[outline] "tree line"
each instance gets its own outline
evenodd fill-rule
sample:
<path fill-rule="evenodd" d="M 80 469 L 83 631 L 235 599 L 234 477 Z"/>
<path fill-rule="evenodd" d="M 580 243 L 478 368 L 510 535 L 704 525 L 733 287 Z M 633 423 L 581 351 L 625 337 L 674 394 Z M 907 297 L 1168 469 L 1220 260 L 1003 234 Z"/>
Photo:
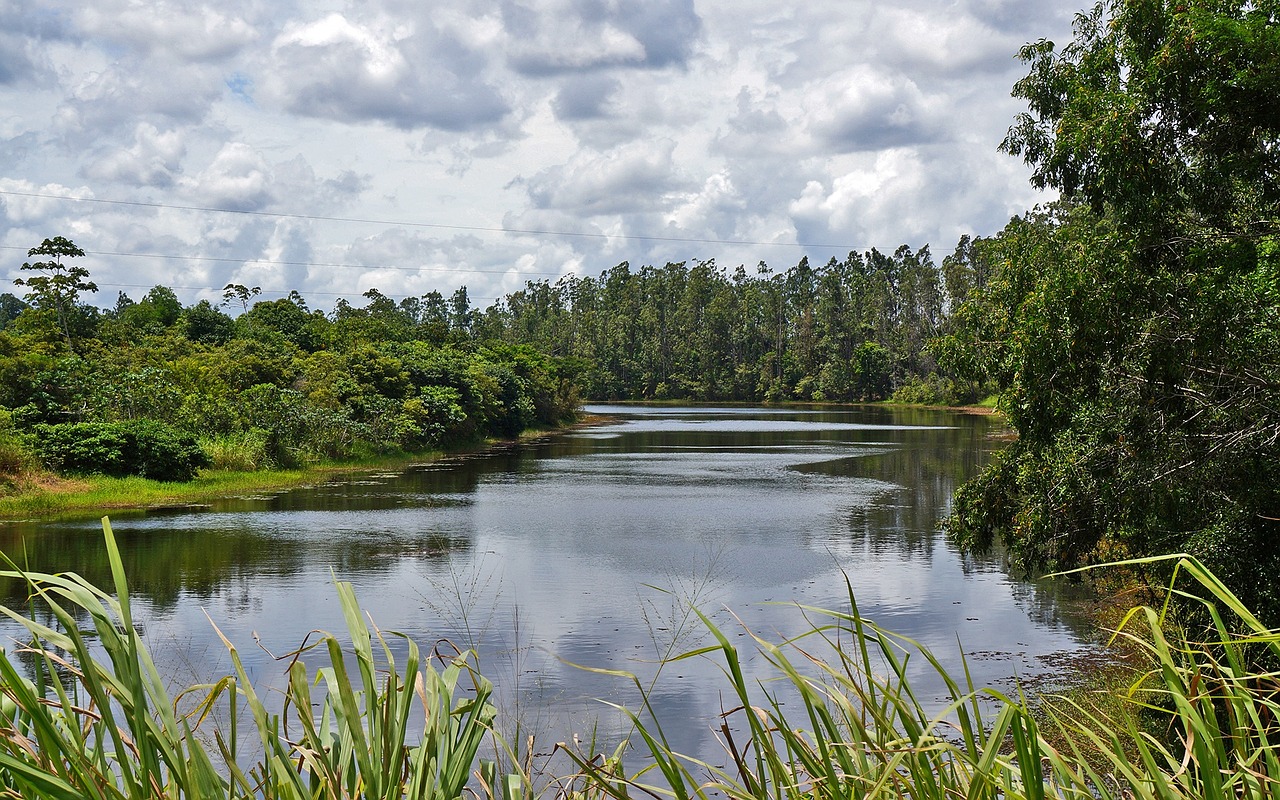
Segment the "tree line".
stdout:
<path fill-rule="evenodd" d="M 928 343 L 944 330 L 949 309 L 966 298 L 970 287 L 981 278 L 965 255 L 968 239 L 938 268 L 927 245 L 915 251 L 904 245 L 889 255 L 874 249 L 815 267 L 806 259 L 779 273 L 762 262 L 752 271 L 741 265 L 729 270 L 709 260 L 633 268 L 625 261 L 596 277 L 567 276 L 555 282 L 530 282 L 478 315 L 475 329 L 485 337 L 533 345 L 549 353 L 580 361 L 582 392 L 590 398 L 768 402 L 807 401 L 848 402 L 884 400 L 898 391 L 903 399 L 941 400 L 972 399 L 979 387 L 973 382 L 958 384 L 941 377 Z"/>
<path fill-rule="evenodd" d="M 448 302 L 430 297 L 397 304 L 373 290 L 362 308 L 340 301 L 331 314 L 309 309 L 301 295 L 249 304 L 256 291 L 229 284 L 221 307 L 204 300 L 184 308 L 171 289 L 157 285 L 137 302 L 121 292 L 114 307 L 104 311 L 82 301 L 81 295 L 97 289 L 75 260 L 84 253 L 69 240 L 56 236 L 30 252 L 50 259 L 23 265 L 37 275 L 18 279 L 29 290 L 24 299 L 5 293 L 0 302 L 0 471 L 11 475 L 36 459 L 63 471 L 136 474 L 183 480 L 205 465 L 253 470 L 395 452 L 417 452 L 490 436 L 511 437 L 531 427 L 557 425 L 573 417 L 579 404 L 575 365 L 527 346 L 469 336 L 465 290 L 452 297 L 457 314 L 450 314 Z M 234 317 L 224 309 L 239 303 L 241 313 Z"/>
<path fill-rule="evenodd" d="M 938 268 L 927 247 L 856 253 L 813 269 L 806 259 L 777 274 L 764 264 L 727 271 L 709 260 L 633 268 L 625 262 L 596 276 L 533 282 L 484 309 L 472 307 L 466 288 L 395 300 L 371 288 L 360 306 L 341 298 L 328 313 L 310 307 L 298 292 L 266 301 L 258 288 L 228 283 L 219 305 L 203 300 L 185 308 L 171 288 L 157 285 L 136 301 L 121 291 L 113 307 L 102 310 L 84 299 L 98 289 L 79 260 L 85 252 L 66 238 L 53 237 L 29 252 L 46 260 L 23 264 L 25 295 L 0 294 L 0 433 L 14 453 L 33 451 L 46 465 L 66 471 L 131 473 L 185 480 L 206 464 L 260 468 L 394 451 L 415 451 L 562 422 L 572 416 L 581 398 L 764 401 L 879 401 L 896 393 L 909 399 L 972 398 L 979 383 L 942 378 L 927 343 L 945 328 L 947 314 L 981 278 L 965 255 L 968 239 Z"/>

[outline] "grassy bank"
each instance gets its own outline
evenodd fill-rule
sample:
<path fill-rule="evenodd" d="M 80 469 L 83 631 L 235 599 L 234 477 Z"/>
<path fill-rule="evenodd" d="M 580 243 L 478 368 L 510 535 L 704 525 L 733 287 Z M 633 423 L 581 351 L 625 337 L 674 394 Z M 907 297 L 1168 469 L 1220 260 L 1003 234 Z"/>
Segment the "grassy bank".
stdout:
<path fill-rule="evenodd" d="M 67 516 L 97 515 L 102 510 L 112 510 L 202 504 L 223 497 L 278 490 L 320 482 L 335 474 L 377 466 L 376 465 L 313 466 L 293 470 L 243 472 L 226 470 L 206 470 L 189 483 L 164 482 L 137 477 L 84 476 L 71 478 L 43 475 L 25 481 L 22 490 L 15 495 L 0 498 L 0 520 L 10 520 Z"/>
<path fill-rule="evenodd" d="M 347 462 L 309 464 L 297 469 L 244 471 L 207 468 L 190 482 L 165 482 L 136 477 L 114 477 L 98 475 L 64 477 L 30 468 L 8 482 L 13 487 L 8 495 L 0 497 L 0 521 L 73 516 L 100 516 L 103 511 L 196 505 L 205 504 L 221 498 L 270 492 L 320 483 L 348 474 L 371 471 L 395 471 L 460 453 L 477 452 L 512 441 L 528 441 L 570 428 L 529 430 L 516 440 L 489 440 L 445 451 L 393 454 Z M 571 427 L 600 424 L 604 418 L 586 417 Z"/>

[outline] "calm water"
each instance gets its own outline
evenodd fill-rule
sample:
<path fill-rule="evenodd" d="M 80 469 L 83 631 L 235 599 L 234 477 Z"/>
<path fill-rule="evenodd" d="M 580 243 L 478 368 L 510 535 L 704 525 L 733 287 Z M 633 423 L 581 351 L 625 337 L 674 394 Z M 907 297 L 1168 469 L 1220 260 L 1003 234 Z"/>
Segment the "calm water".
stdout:
<path fill-rule="evenodd" d="M 758 633 L 787 635 L 804 624 L 795 603 L 847 609 L 846 575 L 863 614 L 952 658 L 962 642 L 980 684 L 1046 672 L 1057 655 L 1083 647 L 1069 606 L 1052 588 L 1011 579 L 998 555 L 985 559 L 961 554 L 936 531 L 955 487 L 979 468 L 1000 445 L 988 418 L 899 409 L 821 410 L 591 406 L 615 422 L 496 452 L 453 459 L 394 474 L 367 475 L 269 496 L 226 500 L 204 510 L 114 515 L 149 646 L 174 683 L 184 685 L 230 669 L 205 613 L 238 645 L 262 685 L 284 685 L 284 667 L 265 652 L 286 653 L 315 629 L 344 630 L 332 578 L 349 581 L 380 628 L 407 633 L 426 647 L 442 638 L 479 651 L 484 671 L 499 685 L 501 713 L 549 743 L 596 729 L 606 740 L 626 733 L 621 717 L 599 701 L 634 702 L 625 681 L 580 670 L 572 664 L 630 671 L 655 684 L 653 699 L 678 749 L 706 753 L 722 697 L 717 664 L 698 659 L 661 666 L 662 658 L 704 644 L 706 636 L 687 610 L 692 603 L 740 635 L 730 611 Z M 106 568 L 98 523 L 88 521 L 0 526 L 0 549 L 38 571 L 74 570 L 103 582 Z"/>

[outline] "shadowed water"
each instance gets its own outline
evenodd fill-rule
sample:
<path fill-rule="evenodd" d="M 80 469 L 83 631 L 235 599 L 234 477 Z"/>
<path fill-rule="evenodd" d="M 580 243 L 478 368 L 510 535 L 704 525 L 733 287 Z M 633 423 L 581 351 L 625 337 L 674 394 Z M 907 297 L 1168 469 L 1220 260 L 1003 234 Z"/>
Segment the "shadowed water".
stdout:
<path fill-rule="evenodd" d="M 963 555 L 937 531 L 953 491 L 999 448 L 998 425 L 987 418 L 921 410 L 880 408 L 827 410 L 592 406 L 615 421 L 517 446 L 438 462 L 396 474 L 365 475 L 268 496 L 225 500 L 203 510 L 113 515 L 150 648 L 177 686 L 230 670 L 205 613 L 239 646 L 256 682 L 283 686 L 285 665 L 271 659 L 300 645 L 312 629 L 344 629 L 332 579 L 351 581 L 366 611 L 382 629 L 405 632 L 427 648 L 441 639 L 478 651 L 485 673 L 497 683 L 506 729 L 534 732 L 547 744 L 574 735 L 613 740 L 628 731 L 622 716 L 598 700 L 635 704 L 627 682 L 572 665 L 630 671 L 655 688 L 650 696 L 677 750 L 714 756 L 711 737 L 722 703 L 720 668 L 704 658 L 661 665 L 664 658 L 706 643 L 705 631 L 688 609 L 692 603 L 746 641 L 732 616 L 764 635 L 787 636 L 806 624 L 795 603 L 847 609 L 846 575 L 864 616 L 952 657 L 962 641 L 979 684 L 1046 672 L 1052 656 L 1083 646 L 1068 605 L 1053 590 L 1010 578 L 1000 558 Z M 105 585 L 106 561 L 97 520 L 0 526 L 0 546 L 12 559 L 41 571 L 77 571 Z"/>

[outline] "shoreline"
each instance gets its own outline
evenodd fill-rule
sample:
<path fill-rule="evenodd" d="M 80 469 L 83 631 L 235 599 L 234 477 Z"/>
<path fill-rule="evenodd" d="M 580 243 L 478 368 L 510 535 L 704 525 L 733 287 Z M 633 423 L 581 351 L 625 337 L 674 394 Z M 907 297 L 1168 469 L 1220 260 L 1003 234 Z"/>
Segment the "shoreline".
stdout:
<path fill-rule="evenodd" d="M 579 429 L 609 423 L 610 417 L 584 413 L 575 421 L 559 427 L 531 429 L 512 439 L 492 439 L 444 450 L 397 454 L 351 463 L 315 464 L 287 470 L 250 472 L 219 470 L 204 470 L 194 480 L 184 483 L 162 482 L 139 477 L 79 476 L 72 477 L 42 476 L 32 482 L 34 489 L 0 498 L 0 525 L 61 519 L 87 519 L 119 511 L 133 512 L 204 506 L 216 501 L 249 494 L 284 491 L 305 486 L 321 484 L 344 476 L 376 471 L 401 471 L 451 458 L 472 457 L 503 448 L 537 441 Z"/>
<path fill-rule="evenodd" d="M 208 469 L 187 483 L 166 483 L 138 477 L 79 476 L 63 477 L 48 473 L 35 476 L 27 490 L 0 498 L 0 525 L 59 519 L 87 519 L 115 511 L 141 512 L 207 505 L 216 501 L 251 494 L 282 491 L 331 481 L 343 476 L 378 471 L 398 471 L 451 458 L 470 457 L 496 450 L 614 421 L 611 416 L 583 412 L 576 421 L 558 427 L 531 429 L 512 439 L 492 439 L 450 449 L 392 455 L 351 463 L 310 464 L 296 469 L 246 472 Z M 940 406 L 881 403 L 829 403 L 795 402 L 752 405 L 807 407 L 818 405 L 842 408 L 920 408 L 984 416 L 1000 416 L 996 409 L 985 406 Z M 695 401 L 618 401 L 590 400 L 583 403 L 629 405 L 702 405 Z"/>

